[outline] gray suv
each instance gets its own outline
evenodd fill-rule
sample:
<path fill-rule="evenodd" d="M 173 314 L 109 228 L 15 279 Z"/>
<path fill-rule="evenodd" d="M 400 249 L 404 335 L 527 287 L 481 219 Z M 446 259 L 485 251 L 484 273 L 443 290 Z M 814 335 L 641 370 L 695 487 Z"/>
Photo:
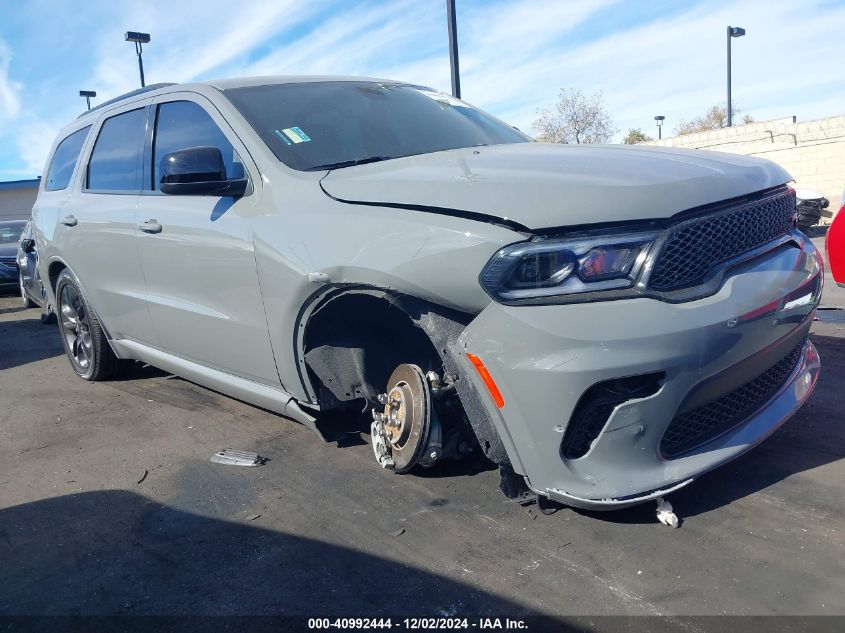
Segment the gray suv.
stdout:
<path fill-rule="evenodd" d="M 40 266 L 73 370 L 84 380 L 105 380 L 131 360 L 141 361 L 299 421 L 320 434 L 321 412 L 370 408 L 374 461 L 398 473 L 481 452 L 500 467 L 503 491 L 513 498 L 612 510 L 656 498 L 690 483 L 695 477 L 746 452 L 784 423 L 809 396 L 819 375 L 819 359 L 807 336 L 822 287 L 820 255 L 795 227 L 796 207 L 789 174 L 772 162 L 736 155 L 635 146 L 578 146 L 541 144 L 471 105 L 425 87 L 384 80 L 342 77 L 265 77 L 149 87 L 87 111 L 58 134 L 32 215 Z"/>

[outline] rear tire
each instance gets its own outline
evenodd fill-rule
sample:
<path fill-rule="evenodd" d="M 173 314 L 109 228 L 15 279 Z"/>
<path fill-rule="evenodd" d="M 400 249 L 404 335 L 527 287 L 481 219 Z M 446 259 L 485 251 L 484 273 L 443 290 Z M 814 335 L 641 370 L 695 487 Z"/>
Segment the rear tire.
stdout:
<path fill-rule="evenodd" d="M 57 308 L 56 313 L 60 333 L 66 353 L 73 369 L 80 378 L 91 381 L 105 380 L 119 373 L 123 365 L 112 350 L 102 326 L 83 295 L 75 278 L 66 268 L 60 273 L 56 283 Z"/>

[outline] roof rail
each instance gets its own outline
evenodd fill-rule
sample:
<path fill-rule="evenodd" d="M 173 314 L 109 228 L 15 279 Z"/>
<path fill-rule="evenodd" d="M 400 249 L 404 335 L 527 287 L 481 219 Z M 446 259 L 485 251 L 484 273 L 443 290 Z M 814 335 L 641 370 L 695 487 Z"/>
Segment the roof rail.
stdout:
<path fill-rule="evenodd" d="M 174 83 L 159 83 L 146 86 L 124 94 L 99 104 L 84 112 L 76 118 L 81 118 L 94 111 L 129 98 L 162 88 L 174 85 Z"/>

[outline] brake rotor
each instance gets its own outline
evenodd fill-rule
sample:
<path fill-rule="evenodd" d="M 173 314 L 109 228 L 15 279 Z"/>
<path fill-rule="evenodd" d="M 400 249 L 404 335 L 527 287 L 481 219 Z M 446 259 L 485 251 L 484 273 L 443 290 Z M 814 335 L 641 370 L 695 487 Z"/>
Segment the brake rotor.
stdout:
<path fill-rule="evenodd" d="M 424 373 L 419 366 L 411 364 L 402 364 L 395 369 L 388 381 L 388 388 L 385 396 L 380 397 L 384 405 L 383 413 L 374 415 L 374 422 L 372 426 L 373 444 L 376 457 L 383 466 L 392 468 L 397 473 L 407 473 L 416 463 L 424 461 L 424 452 L 428 446 L 432 428 L 432 413 L 430 389 Z"/>

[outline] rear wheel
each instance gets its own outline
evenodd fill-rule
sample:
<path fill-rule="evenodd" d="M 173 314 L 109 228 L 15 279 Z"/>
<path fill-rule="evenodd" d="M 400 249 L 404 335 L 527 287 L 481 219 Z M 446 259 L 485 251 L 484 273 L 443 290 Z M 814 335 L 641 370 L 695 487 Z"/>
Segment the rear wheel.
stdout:
<path fill-rule="evenodd" d="M 99 321 L 88 305 L 74 277 L 67 269 L 59 274 L 56 286 L 57 314 L 60 332 L 67 355 L 76 374 L 84 380 L 96 381 L 106 379 L 117 374 L 121 366 L 120 360 L 115 356 Z"/>

